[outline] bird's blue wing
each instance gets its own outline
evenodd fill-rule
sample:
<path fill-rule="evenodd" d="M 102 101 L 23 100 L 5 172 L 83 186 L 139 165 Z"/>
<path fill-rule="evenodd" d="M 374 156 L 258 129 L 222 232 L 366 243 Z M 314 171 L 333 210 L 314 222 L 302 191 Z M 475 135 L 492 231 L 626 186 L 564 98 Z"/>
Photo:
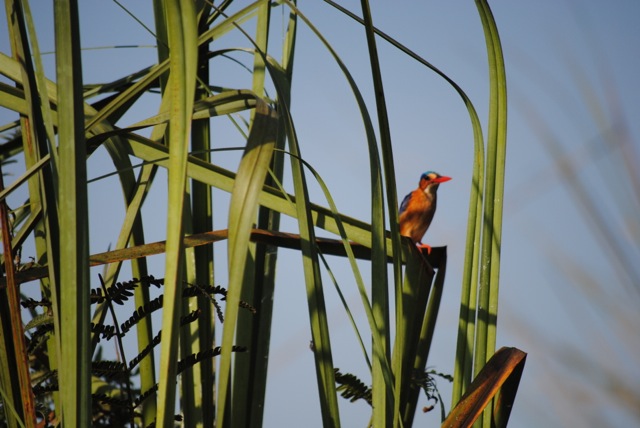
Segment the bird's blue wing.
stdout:
<path fill-rule="evenodd" d="M 402 214 L 407 208 L 409 204 L 409 202 L 411 198 L 412 193 L 410 193 L 406 195 L 402 202 L 400 206 L 398 215 Z"/>

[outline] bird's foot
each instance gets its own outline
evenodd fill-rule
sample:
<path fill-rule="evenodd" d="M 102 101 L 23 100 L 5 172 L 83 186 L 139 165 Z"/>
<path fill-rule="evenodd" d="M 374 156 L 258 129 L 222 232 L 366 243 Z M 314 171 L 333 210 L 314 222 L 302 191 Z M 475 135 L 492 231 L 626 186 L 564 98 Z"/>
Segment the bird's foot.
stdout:
<path fill-rule="evenodd" d="M 426 249 L 428 255 L 429 254 L 431 253 L 431 246 L 424 244 L 420 242 L 419 241 L 416 245 L 421 251 Z"/>

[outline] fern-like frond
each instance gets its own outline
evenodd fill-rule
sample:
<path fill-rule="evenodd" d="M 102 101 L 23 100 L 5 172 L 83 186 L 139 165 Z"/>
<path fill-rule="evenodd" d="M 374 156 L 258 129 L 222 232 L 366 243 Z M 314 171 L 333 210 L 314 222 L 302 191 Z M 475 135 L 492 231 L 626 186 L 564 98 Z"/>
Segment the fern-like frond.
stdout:
<path fill-rule="evenodd" d="M 124 335 L 135 325 L 142 319 L 150 315 L 157 310 L 162 308 L 163 301 L 163 297 L 162 295 L 150 301 L 146 304 L 140 307 L 132 314 L 128 320 L 121 324 L 121 333 Z"/>
<path fill-rule="evenodd" d="M 125 378 L 128 376 L 128 370 L 126 365 L 122 362 L 114 361 L 102 360 L 104 361 L 96 361 L 92 362 L 92 374 L 110 380 Z"/>
<path fill-rule="evenodd" d="M 354 375 L 349 373 L 345 374 L 341 373 L 336 367 L 335 372 L 335 378 L 338 385 L 337 390 L 343 398 L 350 400 L 351 403 L 361 399 L 365 400 L 371 407 L 372 403 L 372 389 L 363 383 L 359 378 Z"/>
<path fill-rule="evenodd" d="M 218 346 L 196 354 L 192 354 L 178 362 L 178 374 L 185 370 L 206 359 L 221 355 L 221 347 Z M 232 352 L 246 352 L 247 348 L 243 346 L 232 346 Z"/>
<path fill-rule="evenodd" d="M 110 340 L 113 336 L 117 334 L 115 330 L 115 326 L 111 325 L 99 324 L 91 323 L 91 329 L 92 333 L 97 334 L 103 339 Z"/>
<path fill-rule="evenodd" d="M 131 370 L 139 364 L 141 360 L 151 352 L 155 346 L 157 346 L 161 341 L 161 331 L 160 331 L 144 349 L 135 357 L 129 362 L 129 370 Z"/>

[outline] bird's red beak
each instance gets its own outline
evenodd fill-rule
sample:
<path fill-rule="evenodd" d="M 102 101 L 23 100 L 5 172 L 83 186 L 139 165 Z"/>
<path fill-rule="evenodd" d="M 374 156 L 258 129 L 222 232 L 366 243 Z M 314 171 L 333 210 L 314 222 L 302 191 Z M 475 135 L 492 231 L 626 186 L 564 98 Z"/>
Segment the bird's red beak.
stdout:
<path fill-rule="evenodd" d="M 432 183 L 442 183 L 450 180 L 453 178 L 446 176 L 440 176 L 431 180 Z"/>

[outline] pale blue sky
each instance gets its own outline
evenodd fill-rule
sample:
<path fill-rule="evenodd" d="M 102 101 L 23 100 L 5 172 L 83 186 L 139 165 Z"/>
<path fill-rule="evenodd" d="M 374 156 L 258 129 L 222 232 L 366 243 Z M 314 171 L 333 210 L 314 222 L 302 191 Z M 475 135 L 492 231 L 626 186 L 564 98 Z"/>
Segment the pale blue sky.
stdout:
<path fill-rule="evenodd" d="M 597 194 L 615 236 L 632 257 L 638 258 L 638 197 L 621 165 L 623 160 L 637 165 L 638 108 L 640 57 L 638 53 L 640 4 L 633 0 L 602 3 L 561 1 L 517 2 L 503 0 L 491 2 L 504 47 L 509 95 L 508 145 L 498 346 L 515 346 L 529 353 L 511 421 L 513 427 L 623 427 L 639 423 L 640 416 L 627 413 L 606 387 L 618 376 L 640 397 L 640 342 L 638 335 L 637 293 L 627 293 L 605 252 L 609 250 L 583 216 L 558 163 L 565 158 L 574 163 L 590 194 Z M 447 245 L 449 257 L 446 286 L 429 366 L 443 372 L 452 373 L 471 172 L 472 136 L 467 113 L 457 94 L 442 79 L 378 39 L 392 134 L 399 197 L 416 187 L 419 174 L 431 168 L 454 179 L 440 186 L 438 212 L 425 241 L 433 245 Z M 368 210 L 368 162 L 363 130 L 355 102 L 337 66 L 307 28 L 300 23 L 294 71 L 292 110 L 304 157 L 321 173 L 342 213 L 367 220 Z M 372 6 L 374 24 L 451 76 L 471 97 L 482 121 L 486 121 L 488 88 L 483 34 L 473 1 L 376 2 Z M 283 251 L 276 298 L 270 378 L 264 426 L 320 426 L 303 282 L 297 253 Z M 355 77 L 373 116 L 375 112 L 364 32 L 358 25 L 321 1 L 299 1 L 299 7 L 334 46 Z M 81 2 L 83 47 L 155 44 L 154 38 L 111 1 L 88 0 Z M 113 178 L 90 184 L 92 211 L 92 252 L 100 252 L 116 240 L 118 219 L 123 215 L 120 190 Z M 124 76 L 156 61 L 153 48 L 85 51 L 83 64 L 86 83 L 96 83 Z M 365 365 L 354 342 L 354 336 L 332 289 L 326 290 L 336 365 L 367 380 Z M 217 59 L 212 64 L 212 81 L 225 86 L 250 87 L 249 77 L 233 65 Z M 151 193 L 145 211 L 153 217 L 147 225 L 147 240 L 164 240 L 162 188 Z M 53 51 L 50 3 L 32 2 L 42 51 Z M 341 260 L 329 259 L 362 328 L 366 327 L 351 275 Z M 366 426 L 369 410 L 365 404 L 340 401 L 344 426 Z M 238 146 L 241 140 L 225 125 L 213 126 L 215 146 Z M 121 2 L 152 28 L 149 2 L 126 0 Z M 104 156 L 94 156 L 89 162 L 91 178 L 114 168 Z M 157 105 L 150 97 L 147 112 L 143 108 L 123 119 L 123 126 L 155 112 Z M 216 218 L 216 228 L 226 228 L 226 195 L 215 192 L 221 211 Z M 416 426 L 439 426 L 436 413 L 416 415 Z M 5 19 L 0 22 L 0 50 L 9 53 Z M 239 155 L 214 155 L 222 164 L 234 169 Z M 212 47 L 248 45 L 238 37 L 213 43 Z M 583 272 L 580 284 L 593 286 L 588 293 L 576 283 L 572 262 Z M 446 407 L 450 405 L 450 387 L 439 381 Z M 567 157 L 550 152 L 548 142 L 557 142 Z M 359 15 L 359 1 L 343 1 L 343 5 Z M 312 184 L 312 198 L 324 205 L 320 191 Z M 150 265 L 162 276 L 162 262 L 157 257 Z M 598 284 L 606 284 L 608 301 L 603 301 Z M 274 37 L 272 54 L 279 58 L 279 40 Z M 295 223 L 285 220 L 282 229 L 296 231 Z M 279 8 L 272 19 L 287 24 Z M 0 108 L 1 124 L 13 117 Z M 46 56 L 45 65 L 53 67 L 53 56 Z M 224 273 L 218 273 L 217 282 L 224 285 Z M 585 295 L 600 302 L 597 308 Z M 216 254 L 222 261 L 224 246 Z"/>

